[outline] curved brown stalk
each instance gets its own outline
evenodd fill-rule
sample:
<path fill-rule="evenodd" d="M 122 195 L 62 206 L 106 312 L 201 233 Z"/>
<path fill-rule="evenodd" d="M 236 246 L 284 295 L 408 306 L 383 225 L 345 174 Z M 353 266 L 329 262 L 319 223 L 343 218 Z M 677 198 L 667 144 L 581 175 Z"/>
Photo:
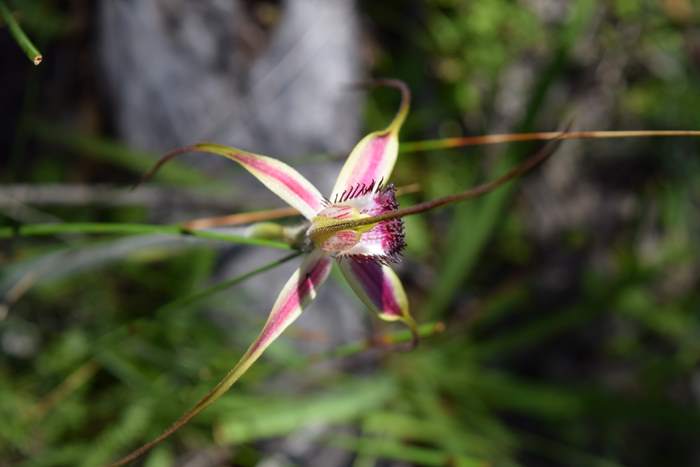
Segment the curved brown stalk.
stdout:
<path fill-rule="evenodd" d="M 564 132 L 558 132 L 559 137 L 545 146 L 533 155 L 497 179 L 487 182 L 462 192 L 446 196 L 421 203 L 405 208 L 399 209 L 375 216 L 350 220 L 341 220 L 318 229 L 317 232 L 329 233 L 356 228 L 362 226 L 422 213 L 450 204 L 474 198 L 488 193 L 498 188 L 508 182 L 527 173 L 545 160 L 554 153 L 559 144 L 568 133 Z"/>
<path fill-rule="evenodd" d="M 562 135 L 561 132 L 544 132 L 497 134 L 459 137 L 418 141 L 401 143 L 401 152 L 406 153 L 453 148 L 476 145 L 482 145 L 499 144 L 513 142 L 541 141 L 587 139 L 613 139 L 639 137 L 700 137 L 700 131 L 694 130 L 630 130 L 628 131 L 571 131 Z"/>

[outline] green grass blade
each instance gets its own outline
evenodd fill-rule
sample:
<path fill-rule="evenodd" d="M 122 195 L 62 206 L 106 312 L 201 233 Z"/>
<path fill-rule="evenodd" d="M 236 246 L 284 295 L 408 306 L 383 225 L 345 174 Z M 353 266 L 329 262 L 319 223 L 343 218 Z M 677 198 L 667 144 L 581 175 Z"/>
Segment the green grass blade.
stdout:
<path fill-rule="evenodd" d="M 442 253 L 445 259 L 439 275 L 440 279 L 430 295 L 426 309 L 431 319 L 436 319 L 443 315 L 461 285 L 471 273 L 481 252 L 498 224 L 514 189 L 513 183 L 492 193 L 480 200 L 473 201 L 471 205 L 458 206 L 456 216 L 449 234 L 450 238 L 460 240 L 450 242 L 449 251 Z M 535 86 L 526 108 L 526 114 L 519 126 L 518 132 L 529 131 L 543 104 L 548 92 L 556 77 L 562 72 L 570 50 L 576 39 L 583 31 L 588 23 L 592 13 L 592 2 L 588 0 L 579 0 L 574 6 L 567 26 L 562 30 L 560 44 L 549 65 L 542 73 Z M 501 163 L 497 164 L 496 173 L 502 173 L 512 166 L 521 156 L 523 149 L 511 149 Z"/>
<path fill-rule="evenodd" d="M 238 235 L 212 230 L 188 230 L 176 225 L 161 225 L 121 223 L 52 223 L 50 224 L 29 224 L 12 227 L 0 227 L 0 239 L 4 239 L 24 237 L 49 236 L 68 234 L 107 234 L 126 235 L 149 234 L 163 234 L 185 236 L 189 236 L 238 244 L 261 246 L 280 249 L 291 249 L 290 245 L 281 242 Z"/>
<path fill-rule="evenodd" d="M 5 23 L 8 27 L 12 36 L 30 61 L 35 65 L 39 65 L 43 61 L 43 56 L 24 32 L 18 23 L 15 19 L 3 0 L 0 0 L 0 15 Z"/>
<path fill-rule="evenodd" d="M 144 151 L 138 151 L 116 142 L 103 138 L 81 134 L 75 130 L 66 128 L 37 119 L 32 119 L 31 126 L 33 132 L 40 139 L 48 143 L 63 146 L 86 157 L 102 161 L 106 161 L 115 165 L 132 171 L 140 175 L 146 173 L 153 165 L 157 159 L 157 155 Z M 159 181 L 176 185 L 201 185 L 212 186 L 212 180 L 200 173 L 196 169 L 175 161 L 164 168 L 153 178 Z"/>
<path fill-rule="evenodd" d="M 238 443 L 281 435 L 309 425 L 337 423 L 354 419 L 382 405 L 393 397 L 397 389 L 395 383 L 390 378 L 374 378 L 369 380 L 351 382 L 340 385 L 335 389 L 315 395 L 298 398 L 285 398 L 274 400 L 268 396 L 252 397 L 244 397 L 232 396 L 226 404 L 220 403 L 217 410 L 222 414 L 217 432 L 223 442 Z"/>

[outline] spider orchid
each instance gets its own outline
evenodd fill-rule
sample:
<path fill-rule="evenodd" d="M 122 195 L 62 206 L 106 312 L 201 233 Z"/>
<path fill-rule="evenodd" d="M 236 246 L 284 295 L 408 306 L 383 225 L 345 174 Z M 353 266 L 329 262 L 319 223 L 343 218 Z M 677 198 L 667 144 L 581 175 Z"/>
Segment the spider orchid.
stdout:
<path fill-rule="evenodd" d="M 307 253 L 302 263 L 283 287 L 273 306 L 261 332 L 236 365 L 213 390 L 193 408 L 161 435 L 113 465 L 123 465 L 135 459 L 174 432 L 223 394 L 248 369 L 288 326 L 300 316 L 303 310 L 316 296 L 318 288 L 326 281 L 335 260 L 343 274 L 360 299 L 383 320 L 403 322 L 409 326 L 416 338 L 415 324 L 409 312 L 408 300 L 400 280 L 387 264 L 398 261 L 405 245 L 403 220 L 398 218 L 341 229 L 335 227 L 338 223 L 358 221 L 395 211 L 398 207 L 393 186 L 384 182 L 390 178 L 398 153 L 398 134 L 409 110 L 410 95 L 405 83 L 392 80 L 379 80 L 375 84 L 391 86 L 400 90 L 402 96 L 399 111 L 386 129 L 368 134 L 353 149 L 339 174 L 329 198 L 324 197 L 317 188 L 292 167 L 276 159 L 229 147 L 212 144 L 200 144 L 172 152 L 159 161 L 149 175 L 178 154 L 191 151 L 213 153 L 237 162 L 273 192 L 298 211 L 311 223 L 303 233 L 300 248 Z"/>
<path fill-rule="evenodd" d="M 388 264 L 399 260 L 405 244 L 403 217 L 423 213 L 436 208 L 483 195 L 526 173 L 550 156 L 559 141 L 565 139 L 567 132 L 547 134 L 551 143 L 498 178 L 467 190 L 399 209 L 394 186 L 384 182 L 390 178 L 398 153 L 398 134 L 409 110 L 410 94 L 405 83 L 394 80 L 375 80 L 370 84 L 396 87 L 401 93 L 401 104 L 395 117 L 386 129 L 368 134 L 352 150 L 336 181 L 330 197 L 326 198 L 296 170 L 276 159 L 221 145 L 199 144 L 175 150 L 163 157 L 145 177 L 147 179 L 172 158 L 187 152 L 205 152 L 225 157 L 238 163 L 308 220 L 295 244 L 306 256 L 302 263 L 283 287 L 261 332 L 238 362 L 212 390 L 162 434 L 111 465 L 118 466 L 131 462 L 168 437 L 225 393 L 250 367 L 316 296 L 317 290 L 327 279 L 334 259 L 358 297 L 383 320 L 404 322 L 412 330 L 414 345 L 418 336 L 415 323 L 409 312 L 408 301 L 401 282 Z"/>
<path fill-rule="evenodd" d="M 354 221 L 395 211 L 398 207 L 393 185 L 384 183 L 390 176 L 398 156 L 398 133 L 409 109 L 409 92 L 403 83 L 387 80 L 378 83 L 397 87 L 402 93 L 402 103 L 396 116 L 386 129 L 368 134 L 356 145 L 343 167 L 328 198 L 293 168 L 278 160 L 240 150 L 212 144 L 195 145 L 194 150 L 212 153 L 226 157 L 238 163 L 308 220 L 311 224 L 302 233 L 301 249 L 307 253 L 305 259 L 285 285 L 273 306 L 263 330 L 241 360 L 240 365 L 247 367 L 300 315 L 306 305 L 315 298 L 318 289 L 327 279 L 334 258 L 352 288 L 363 302 L 381 318 L 388 321 L 402 321 L 415 330 L 415 325 L 409 311 L 406 295 L 399 279 L 387 264 L 398 261 L 405 245 L 403 220 L 395 219 L 344 229 L 333 228 L 340 221 Z"/>

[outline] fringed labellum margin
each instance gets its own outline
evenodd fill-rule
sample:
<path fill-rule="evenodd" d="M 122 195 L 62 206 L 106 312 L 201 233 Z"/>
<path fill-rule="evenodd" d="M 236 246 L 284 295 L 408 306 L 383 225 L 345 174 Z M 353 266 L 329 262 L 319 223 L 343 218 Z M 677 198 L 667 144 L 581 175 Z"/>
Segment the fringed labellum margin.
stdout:
<path fill-rule="evenodd" d="M 372 181 L 369 185 L 359 184 L 334 197 L 334 201 L 322 210 L 312 220 L 307 234 L 317 248 L 334 257 L 351 259 L 360 262 L 370 262 L 387 263 L 398 262 L 405 245 L 404 223 L 402 219 L 395 219 L 338 231 L 332 231 L 333 225 L 340 221 L 347 221 L 368 218 L 397 210 L 398 206 L 396 199 L 396 191 L 393 185 L 383 185 Z"/>

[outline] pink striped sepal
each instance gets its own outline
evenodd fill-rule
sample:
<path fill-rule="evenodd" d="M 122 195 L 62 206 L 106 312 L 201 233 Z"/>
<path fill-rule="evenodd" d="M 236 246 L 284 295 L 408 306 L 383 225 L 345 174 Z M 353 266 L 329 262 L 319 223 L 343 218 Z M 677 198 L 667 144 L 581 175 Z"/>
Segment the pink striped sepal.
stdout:
<path fill-rule="evenodd" d="M 312 183 L 294 169 L 280 160 L 221 145 L 206 143 L 194 145 L 193 150 L 211 153 L 225 157 L 238 163 L 242 166 L 273 192 L 308 219 L 312 219 L 324 206 L 324 198 Z"/>
<path fill-rule="evenodd" d="M 349 258 L 343 258 L 337 262 L 343 274 L 351 287 L 362 301 L 382 319 L 388 321 L 402 321 L 415 331 L 415 322 L 410 314 L 407 296 L 400 280 L 391 268 L 385 264 L 381 264 L 374 262 L 359 262 Z"/>
<path fill-rule="evenodd" d="M 269 345 L 294 321 L 300 316 L 303 310 L 316 296 L 318 288 L 325 282 L 332 268 L 332 259 L 318 251 L 314 251 L 307 256 L 302 264 L 284 286 L 273 306 L 267 321 L 260 334 L 247 351 L 243 359 L 256 360 Z"/>
<path fill-rule="evenodd" d="M 398 137 L 400 129 L 409 111 L 410 97 L 408 90 L 403 83 L 395 83 L 401 91 L 401 103 L 398 112 L 388 127 L 383 130 L 370 133 L 360 140 L 350 154 L 339 175 L 332 191 L 332 197 L 338 196 L 342 193 L 360 186 L 368 186 L 373 183 L 389 180 L 398 156 Z"/>

